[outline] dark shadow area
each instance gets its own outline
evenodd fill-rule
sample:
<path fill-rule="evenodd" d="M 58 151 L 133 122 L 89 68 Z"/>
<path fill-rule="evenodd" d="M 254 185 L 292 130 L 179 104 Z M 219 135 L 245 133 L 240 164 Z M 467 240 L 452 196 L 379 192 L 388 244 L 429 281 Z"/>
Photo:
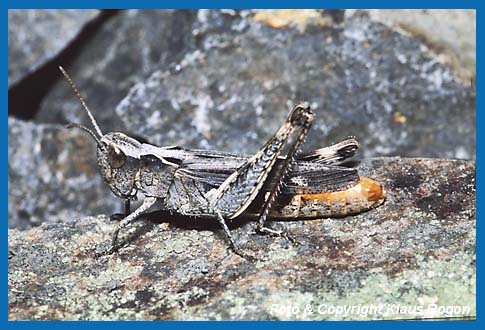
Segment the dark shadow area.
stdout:
<path fill-rule="evenodd" d="M 213 231 L 222 240 L 226 240 L 222 227 L 216 218 L 206 217 L 191 217 L 173 213 L 164 210 L 150 212 L 143 215 L 135 221 L 137 229 L 126 235 L 128 228 L 122 229 L 116 246 L 113 253 L 135 241 L 140 237 L 154 229 L 155 225 L 163 223 L 168 223 L 170 227 L 174 227 L 184 229 L 207 230 Z M 250 217 L 241 216 L 233 220 L 227 222 L 229 229 L 232 230 L 243 226 L 252 220 Z M 119 220 L 111 220 L 115 222 Z"/>
<path fill-rule="evenodd" d="M 340 164 L 339 166 L 342 166 L 348 168 L 355 168 L 359 166 L 362 161 L 362 159 L 360 159 L 357 157 L 355 157 L 355 159 L 348 160 Z"/>
<path fill-rule="evenodd" d="M 41 102 L 58 79 L 62 77 L 57 66 L 61 65 L 67 69 L 80 53 L 86 44 L 91 40 L 102 25 L 120 10 L 103 10 L 98 16 L 84 26 L 77 36 L 56 56 L 35 71 L 25 77 L 10 88 L 8 92 L 8 115 L 27 120 L 34 118 L 39 110 Z"/>
<path fill-rule="evenodd" d="M 187 229 L 210 230 L 222 230 L 222 227 L 216 218 L 208 217 L 194 217 L 182 215 L 163 210 L 159 210 L 147 213 L 140 217 L 140 220 L 144 220 L 149 223 L 158 224 L 163 223 L 167 223 L 171 226 L 179 228 Z M 247 223 L 254 220 L 250 217 L 244 215 L 226 222 L 228 226 L 231 230 L 241 227 Z"/>

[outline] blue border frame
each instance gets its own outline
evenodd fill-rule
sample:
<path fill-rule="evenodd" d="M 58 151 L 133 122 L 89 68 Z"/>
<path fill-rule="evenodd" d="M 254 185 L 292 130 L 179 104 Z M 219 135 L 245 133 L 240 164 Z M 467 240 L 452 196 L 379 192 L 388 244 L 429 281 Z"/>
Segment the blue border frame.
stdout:
<path fill-rule="evenodd" d="M 291 1 L 287 0 L 281 1 L 272 0 L 263 2 L 251 0 L 247 1 L 193 0 L 183 2 L 177 1 L 131 0 L 113 1 L 78 0 L 69 2 L 56 0 L 35 1 L 31 0 L 5 0 L 0 3 L 0 20 L 3 31 L 4 46 L 0 54 L 3 76 L 1 82 L 3 91 L 0 95 L 0 102 L 3 106 L 4 121 L 1 121 L 3 137 L 1 144 L 4 155 L 8 158 L 8 123 L 7 119 L 8 111 L 8 17 L 7 10 L 15 8 L 98 8 L 106 9 L 111 8 L 222 8 L 357 8 L 371 8 L 444 9 L 448 8 L 477 9 L 477 37 L 482 26 L 479 21 L 479 1 L 435 0 L 416 0 L 398 1 L 369 0 L 364 2 L 355 0 L 331 1 L 323 1 L 307 0 Z M 423 322 L 377 321 L 359 322 L 355 321 L 345 322 L 241 322 L 199 322 L 195 324 L 191 322 L 144 322 L 136 324 L 146 328 L 164 327 L 169 328 L 190 328 L 195 326 L 199 329 L 220 329 L 228 327 L 243 328 L 258 326 L 282 330 L 299 328 L 318 329 L 322 327 L 351 328 L 371 327 L 375 329 L 388 328 L 401 328 L 410 326 L 420 328 L 439 327 L 443 329 L 468 328 L 476 328 L 485 326 L 480 317 L 481 306 L 477 303 L 477 321 L 459 321 L 455 322 L 445 321 Z M 0 324 L 5 327 L 32 329 L 46 326 L 56 328 L 66 328 L 79 329 L 87 326 L 103 328 L 113 327 L 113 323 L 99 322 L 22 322 L 8 321 L 8 284 L 6 280 L 2 283 L 4 295 L 2 303 L 3 316 Z M 8 236 L 8 215 L 7 210 L 8 198 L 7 179 L 8 163 L 3 163 L 2 189 L 5 236 Z M 481 169 L 477 165 L 477 219 L 482 214 L 480 205 L 483 198 L 480 194 L 484 181 Z M 477 164 L 482 163 L 482 157 L 481 146 L 484 141 L 483 132 L 477 128 Z M 485 114 L 479 110 L 481 103 L 478 98 L 477 103 L 477 127 L 485 121 Z M 116 327 L 130 328 L 134 325 L 116 321 Z M 8 237 L 3 248 L 4 257 L 8 255 Z M 3 273 L 7 275 L 8 267 L 7 258 L 3 265 Z M 477 41 L 477 60 L 482 49 L 481 45 Z M 481 286 L 477 283 L 477 298 L 481 296 Z M 482 231 L 480 223 L 477 221 L 477 234 Z M 483 273 L 480 268 L 477 259 L 477 275 Z M 477 77 L 481 67 L 477 61 Z M 476 90 L 480 90 L 478 78 Z"/>
<path fill-rule="evenodd" d="M 238 0 L 229 1 L 215 0 L 194 0 L 176 1 L 172 0 L 168 1 L 146 0 L 135 1 L 131 0 L 102 0 L 98 1 L 94 0 L 77 1 L 45 0 L 41 2 L 33 0 L 5 0 L 5 4 L 1 5 L 2 7 L 13 8 L 81 8 L 85 9 L 98 8 L 108 9 L 139 8 L 175 8 L 179 9 L 200 8 L 256 8 L 260 9 L 269 8 L 349 8 L 354 9 L 389 8 L 426 9 L 451 8 L 472 9 L 477 8 L 479 1 L 435 0 L 417 0 L 397 1 L 369 0 L 365 1 L 351 0 L 343 0 L 339 1 L 333 0 L 326 1 L 310 0 L 302 0 L 298 1 L 286 0 L 279 1 L 271 0 L 263 2 L 256 0 L 248 0 L 244 1 Z"/>

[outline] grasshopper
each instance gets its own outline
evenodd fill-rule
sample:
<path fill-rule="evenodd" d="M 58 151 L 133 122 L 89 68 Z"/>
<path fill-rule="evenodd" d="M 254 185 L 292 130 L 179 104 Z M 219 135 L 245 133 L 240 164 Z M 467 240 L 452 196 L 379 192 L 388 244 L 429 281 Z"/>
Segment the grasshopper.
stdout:
<path fill-rule="evenodd" d="M 86 103 L 72 80 L 63 68 L 59 67 L 87 113 L 94 130 L 77 123 L 70 123 L 66 126 L 79 128 L 90 134 L 97 144 L 97 158 L 101 174 L 113 193 L 125 202 L 125 213 L 112 236 L 111 245 L 107 253 L 116 251 L 119 232 L 150 209 L 157 200 L 161 200 L 163 209 L 183 215 L 201 218 L 217 218 L 233 250 L 242 257 L 248 257 L 235 242 L 227 225 L 228 221 L 243 216 L 257 219 L 257 232 L 277 236 L 287 236 L 284 232 L 273 229 L 266 225 L 266 219 L 306 219 L 328 217 L 340 217 L 366 211 L 383 203 L 386 195 L 382 185 L 377 181 L 359 176 L 356 169 L 339 165 L 353 156 L 358 148 L 358 142 L 352 137 L 333 145 L 302 154 L 298 152 L 313 122 L 314 115 L 307 103 L 299 103 L 294 106 L 280 129 L 252 156 L 204 150 L 192 150 L 176 146 L 160 147 L 141 142 L 120 132 L 103 133 Z M 144 194 L 145 199 L 139 208 L 130 213 L 130 202 L 136 199 L 138 193 Z"/>

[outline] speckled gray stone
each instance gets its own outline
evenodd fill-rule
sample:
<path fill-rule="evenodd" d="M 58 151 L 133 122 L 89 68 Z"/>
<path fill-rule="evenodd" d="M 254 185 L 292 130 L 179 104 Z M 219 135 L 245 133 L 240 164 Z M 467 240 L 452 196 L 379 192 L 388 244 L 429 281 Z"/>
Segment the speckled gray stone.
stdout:
<path fill-rule="evenodd" d="M 116 106 L 134 84 L 145 79 L 154 71 L 158 69 L 168 69 L 170 63 L 178 61 L 189 46 L 191 27 L 195 14 L 193 11 L 155 10 L 122 10 L 112 17 L 99 29 L 86 45 L 70 66 L 66 68 L 79 88 L 103 129 L 107 131 L 124 129 L 123 124 L 113 113 Z M 59 81 L 53 86 L 52 90 L 43 101 L 35 120 L 39 122 L 57 123 L 64 124 L 70 121 L 75 122 L 86 122 L 86 115 L 80 107 L 77 98 L 59 72 Z"/>
<path fill-rule="evenodd" d="M 8 56 L 9 60 L 8 69 L 8 86 L 10 87 L 27 75 L 34 71 L 54 57 L 67 46 L 85 25 L 88 22 L 98 15 L 99 10 L 70 10 L 48 9 L 39 10 L 15 9 L 8 10 Z"/>
<path fill-rule="evenodd" d="M 9 320 L 57 319 L 68 320 L 152 320 L 156 319 L 235 320 L 413 319 L 418 318 L 476 318 L 475 230 L 475 163 L 471 161 L 457 161 L 430 159 L 374 158 L 359 164 L 361 174 L 380 180 L 387 191 L 387 200 L 381 207 L 359 215 L 345 218 L 279 222 L 301 244 L 296 246 L 281 238 L 253 235 L 254 223 L 237 222 L 233 228 L 234 234 L 245 250 L 259 258 L 254 264 L 232 253 L 217 224 L 171 217 L 156 211 L 121 234 L 126 245 L 113 255 L 95 258 L 95 253 L 107 247 L 115 224 L 104 215 L 79 219 L 69 218 L 63 224 L 47 224 L 25 231 L 9 230 L 8 305 Z M 353 312 L 336 314 L 336 306 L 355 306 Z M 456 306 L 453 311 L 445 306 Z"/>
<path fill-rule="evenodd" d="M 304 149 L 316 148 L 354 134 L 363 146 L 360 156 L 367 157 L 385 155 L 475 159 L 475 95 L 473 90 L 456 79 L 450 69 L 443 65 L 420 42 L 373 21 L 364 12 L 357 12 L 341 23 L 325 26 L 309 25 L 304 32 L 294 28 L 273 29 L 263 22 L 255 22 L 250 14 L 243 17 L 237 13 L 215 20 L 226 26 L 225 33 L 214 33 L 210 28 L 197 30 L 200 47 L 186 55 L 173 70 L 159 70 L 147 80 L 137 84 L 116 108 L 117 115 L 129 130 L 159 145 L 179 144 L 185 146 L 251 153 L 276 131 L 293 103 L 303 100 L 310 102 L 316 113 L 316 119 Z M 199 15 L 199 22 L 205 16 Z"/>
<path fill-rule="evenodd" d="M 111 193 L 97 170 L 95 151 L 95 144 L 85 133 L 78 130 L 69 130 L 59 125 L 47 125 L 8 118 L 8 219 L 10 228 L 26 228 L 40 224 L 45 221 L 54 222 L 101 212 L 108 213 L 120 212 L 120 203 L 111 197 Z"/>
<path fill-rule="evenodd" d="M 417 38 L 423 39 L 430 47 L 438 53 L 446 55 L 445 60 L 451 63 L 454 67 L 454 71 L 460 73 L 463 79 L 475 79 L 476 73 L 476 10 L 472 9 L 455 10 L 423 9 L 410 9 L 404 10 L 400 9 L 374 10 L 369 11 L 372 18 L 398 29 L 403 30 Z"/>

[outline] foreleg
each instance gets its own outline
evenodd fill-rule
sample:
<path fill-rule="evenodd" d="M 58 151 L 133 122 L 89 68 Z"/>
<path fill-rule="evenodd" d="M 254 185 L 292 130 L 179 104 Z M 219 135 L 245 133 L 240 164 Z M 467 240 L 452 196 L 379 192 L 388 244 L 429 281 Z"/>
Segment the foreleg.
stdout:
<path fill-rule="evenodd" d="M 133 221 L 148 210 L 152 206 L 154 205 L 157 199 L 156 197 L 146 197 L 141 206 L 118 223 L 117 227 L 112 235 L 112 239 L 111 246 L 107 252 L 109 254 L 115 251 L 118 239 L 118 236 L 121 229 L 126 227 Z"/>

